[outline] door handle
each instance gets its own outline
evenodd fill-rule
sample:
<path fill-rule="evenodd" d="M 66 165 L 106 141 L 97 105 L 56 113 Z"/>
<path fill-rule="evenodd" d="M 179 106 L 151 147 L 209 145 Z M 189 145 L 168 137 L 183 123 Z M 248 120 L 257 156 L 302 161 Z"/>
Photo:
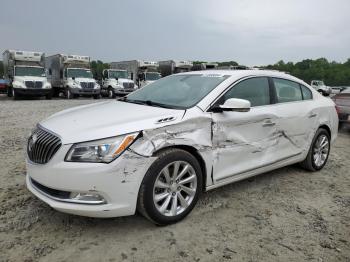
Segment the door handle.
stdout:
<path fill-rule="evenodd" d="M 276 123 L 271 121 L 272 120 L 268 120 L 264 122 L 262 126 L 264 127 L 268 127 L 276 125 Z"/>
<path fill-rule="evenodd" d="M 308 117 L 310 118 L 313 118 L 317 116 L 317 114 L 315 113 L 311 114 L 310 113 Z"/>

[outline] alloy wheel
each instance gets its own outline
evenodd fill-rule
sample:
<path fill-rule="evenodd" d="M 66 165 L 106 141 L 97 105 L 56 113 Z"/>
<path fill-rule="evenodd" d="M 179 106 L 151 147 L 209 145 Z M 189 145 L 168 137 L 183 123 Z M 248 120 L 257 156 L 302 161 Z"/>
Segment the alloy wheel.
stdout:
<path fill-rule="evenodd" d="M 329 152 L 329 140 L 327 136 L 323 134 L 322 133 L 317 139 L 314 144 L 313 151 L 313 160 L 314 164 L 318 167 L 320 167 L 324 165 L 327 159 Z"/>
<path fill-rule="evenodd" d="M 189 207 L 193 200 L 196 194 L 197 190 L 197 176 L 195 171 L 191 164 L 187 162 L 183 161 L 176 161 L 169 164 L 161 170 L 156 179 L 154 184 L 153 193 L 153 200 L 154 204 L 157 209 L 162 215 L 169 216 L 176 216 L 182 213 Z"/>

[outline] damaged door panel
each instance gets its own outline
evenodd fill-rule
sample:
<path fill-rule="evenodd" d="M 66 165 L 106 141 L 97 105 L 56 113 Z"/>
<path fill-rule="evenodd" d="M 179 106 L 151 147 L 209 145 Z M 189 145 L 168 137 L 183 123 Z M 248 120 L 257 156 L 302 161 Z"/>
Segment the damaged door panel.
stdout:
<path fill-rule="evenodd" d="M 213 112 L 213 164 L 214 182 L 218 182 L 223 179 L 269 163 L 279 158 L 276 150 L 279 140 L 276 126 L 277 116 L 272 112 L 268 112 L 268 107 L 257 107 L 251 109 L 250 112 L 225 112 L 218 114 Z"/>

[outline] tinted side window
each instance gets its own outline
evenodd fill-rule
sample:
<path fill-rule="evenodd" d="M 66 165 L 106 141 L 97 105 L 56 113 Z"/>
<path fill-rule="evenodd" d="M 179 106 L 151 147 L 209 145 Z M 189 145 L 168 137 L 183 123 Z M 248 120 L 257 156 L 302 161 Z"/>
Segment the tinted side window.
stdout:
<path fill-rule="evenodd" d="M 269 85 L 268 79 L 265 77 L 259 77 L 255 78 L 244 80 L 231 88 L 224 96 L 224 101 L 230 98 L 235 98 L 244 99 L 250 101 L 252 107 L 254 106 L 258 106 L 270 104 L 270 100 Z"/>
<path fill-rule="evenodd" d="M 277 99 L 278 103 L 288 102 L 299 101 L 303 100 L 302 97 L 301 89 L 299 84 L 292 81 L 281 79 L 277 79 L 275 78 L 273 79 L 276 91 Z"/>
<path fill-rule="evenodd" d="M 310 89 L 302 85 L 300 85 L 301 87 L 302 92 L 303 96 L 303 99 L 306 100 L 310 100 L 314 97 L 312 97 L 312 92 L 309 90 Z"/>

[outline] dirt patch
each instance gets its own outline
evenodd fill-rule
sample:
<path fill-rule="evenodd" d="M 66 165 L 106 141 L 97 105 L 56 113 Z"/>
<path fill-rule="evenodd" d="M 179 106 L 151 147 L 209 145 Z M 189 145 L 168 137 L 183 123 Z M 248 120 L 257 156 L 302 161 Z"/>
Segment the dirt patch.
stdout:
<path fill-rule="evenodd" d="M 14 101 L 0 97 L 0 235 L 0 261 L 164 261 L 350 261 L 350 128 L 344 127 L 331 151 L 329 162 L 321 172 L 309 173 L 296 166 L 287 167 L 203 194 L 199 202 L 191 214 L 183 222 L 166 227 L 157 227 L 138 215 L 128 217 L 109 219 L 95 219 L 69 215 L 57 212 L 33 196 L 25 187 L 25 177 L 24 150 L 28 134 L 37 122 L 60 110 L 70 107 L 97 101 L 84 99 L 72 100 L 38 100 Z"/>

